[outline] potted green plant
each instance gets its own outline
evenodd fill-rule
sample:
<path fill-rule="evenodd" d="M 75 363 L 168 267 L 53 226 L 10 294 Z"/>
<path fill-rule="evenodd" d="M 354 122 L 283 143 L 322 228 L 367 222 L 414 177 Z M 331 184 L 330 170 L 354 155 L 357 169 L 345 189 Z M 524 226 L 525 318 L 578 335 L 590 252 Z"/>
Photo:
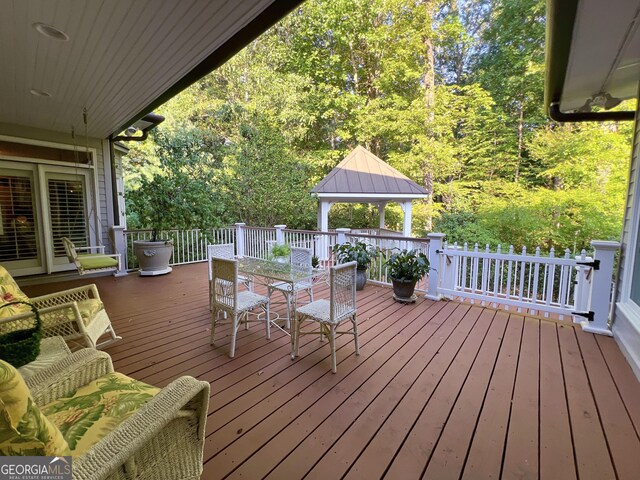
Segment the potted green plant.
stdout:
<path fill-rule="evenodd" d="M 363 290 L 367 279 L 366 272 L 371 262 L 371 249 L 365 242 L 357 242 L 353 243 L 349 242 L 345 242 L 345 243 L 333 246 L 333 250 L 338 263 L 346 263 L 356 261 L 357 263 L 356 290 Z"/>
<path fill-rule="evenodd" d="M 289 246 L 285 244 L 274 244 L 270 252 L 271 257 L 276 261 L 280 263 L 286 263 L 289 261 L 289 257 L 291 252 L 291 250 Z"/>
<path fill-rule="evenodd" d="M 169 264 L 173 251 L 173 242 L 169 237 L 161 238 L 162 233 L 174 229 L 180 230 L 203 229 L 211 226 L 211 220 L 217 217 L 217 208 L 215 196 L 211 194 L 215 189 L 211 179 L 206 171 L 202 170 L 200 157 L 207 154 L 203 146 L 207 144 L 201 141 L 197 135 L 191 132 L 179 132 L 170 137 L 163 134 L 156 135 L 158 145 L 155 151 L 160 165 L 160 171 L 155 173 L 151 178 L 142 177 L 138 187 L 126 193 L 127 209 L 143 228 L 152 228 L 151 240 L 137 240 L 133 242 L 133 249 L 140 267 L 140 275 L 146 276 L 163 274 L 171 272 Z"/>
<path fill-rule="evenodd" d="M 387 272 L 392 281 L 394 294 L 394 298 L 399 301 L 404 302 L 413 300 L 416 282 L 428 274 L 430 268 L 430 264 L 426 255 L 418 250 L 411 250 L 403 249 L 391 255 L 386 263 Z"/>

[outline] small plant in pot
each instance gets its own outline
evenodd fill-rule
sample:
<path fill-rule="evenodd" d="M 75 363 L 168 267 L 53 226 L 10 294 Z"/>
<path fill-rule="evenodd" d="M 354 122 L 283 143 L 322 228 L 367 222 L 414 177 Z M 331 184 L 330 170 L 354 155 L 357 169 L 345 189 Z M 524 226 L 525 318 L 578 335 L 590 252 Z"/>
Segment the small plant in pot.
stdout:
<path fill-rule="evenodd" d="M 291 250 L 289 246 L 285 244 L 275 244 L 272 248 L 270 252 L 270 256 L 276 261 L 280 263 L 286 263 L 289 261 L 289 257 L 291 252 Z"/>
<path fill-rule="evenodd" d="M 415 300 L 414 296 L 415 286 L 417 282 L 425 276 L 427 276 L 430 269 L 430 264 L 426 255 L 418 250 L 408 250 L 404 249 L 392 254 L 386 264 L 388 274 L 392 281 L 395 300 L 406 302 Z"/>
<path fill-rule="evenodd" d="M 369 246 L 363 242 L 357 242 L 353 243 L 349 242 L 333 246 L 333 251 L 339 264 L 356 261 L 357 263 L 356 290 L 363 290 L 367 279 L 366 272 L 371 262 L 371 258 L 372 252 Z"/>

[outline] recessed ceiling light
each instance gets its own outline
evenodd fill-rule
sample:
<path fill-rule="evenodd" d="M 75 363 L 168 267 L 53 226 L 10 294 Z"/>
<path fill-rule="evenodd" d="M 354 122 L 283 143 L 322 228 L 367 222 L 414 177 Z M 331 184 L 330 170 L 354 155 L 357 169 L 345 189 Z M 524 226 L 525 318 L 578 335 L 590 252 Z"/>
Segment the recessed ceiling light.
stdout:
<path fill-rule="evenodd" d="M 35 30 L 44 36 L 54 39 L 64 41 L 69 41 L 69 36 L 65 33 L 57 28 L 50 25 L 38 22 L 32 25 Z"/>
<path fill-rule="evenodd" d="M 32 88 L 31 90 L 30 88 L 30 93 L 35 96 L 42 97 L 51 97 L 51 94 L 48 92 L 41 90 Z"/>

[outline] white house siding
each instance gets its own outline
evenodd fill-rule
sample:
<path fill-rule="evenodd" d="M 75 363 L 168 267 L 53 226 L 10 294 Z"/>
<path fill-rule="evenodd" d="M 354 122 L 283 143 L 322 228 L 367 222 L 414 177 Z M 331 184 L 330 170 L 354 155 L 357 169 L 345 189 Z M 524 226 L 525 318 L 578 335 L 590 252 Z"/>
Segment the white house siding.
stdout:
<path fill-rule="evenodd" d="M 107 204 L 111 199 L 111 183 L 105 179 L 105 168 L 110 168 L 108 158 L 105 166 L 105 150 L 101 139 L 91 138 L 86 139 L 80 134 L 76 134 L 76 147 L 81 150 L 86 145 L 96 151 L 96 163 L 94 168 L 97 187 L 96 195 L 99 212 L 98 228 L 95 228 L 98 243 L 104 245 L 108 252 L 112 250 L 109 234 L 110 227 L 114 224 L 108 213 L 111 209 Z M 14 141 L 18 142 L 23 138 L 26 144 L 30 140 L 49 142 L 71 146 L 75 145 L 70 133 L 62 133 L 10 124 L 0 123 L 0 135 L 15 137 Z M 97 225 L 94 218 L 91 225 Z"/>
<path fill-rule="evenodd" d="M 617 279 L 616 298 L 612 327 L 614 335 L 623 352 L 629 361 L 636 375 L 640 380 L 640 306 L 635 305 L 629 298 L 630 287 L 636 241 L 636 234 L 639 230 L 640 212 L 640 193 L 637 188 L 640 187 L 639 170 L 638 165 L 640 160 L 640 102 L 640 93 L 636 116 L 634 137 L 627 198 L 623 226 L 621 254 Z"/>

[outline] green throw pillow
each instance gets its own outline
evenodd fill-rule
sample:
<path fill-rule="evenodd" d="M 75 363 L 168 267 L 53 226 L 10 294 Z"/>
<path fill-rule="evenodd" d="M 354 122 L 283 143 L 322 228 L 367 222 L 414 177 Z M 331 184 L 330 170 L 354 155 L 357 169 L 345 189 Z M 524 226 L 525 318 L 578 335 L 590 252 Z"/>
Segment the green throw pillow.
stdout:
<path fill-rule="evenodd" d="M 0 309 L 9 308 L 17 304 L 21 304 L 28 305 L 34 314 L 35 320 L 33 327 L 13 331 L 0 335 L 0 360 L 3 360 L 17 368 L 35 360 L 40 352 L 40 343 L 42 335 L 41 326 L 41 320 L 37 309 L 32 304 L 25 302 L 11 302 L 1 306 Z M 24 322 L 31 322 L 30 318 L 25 318 Z"/>

